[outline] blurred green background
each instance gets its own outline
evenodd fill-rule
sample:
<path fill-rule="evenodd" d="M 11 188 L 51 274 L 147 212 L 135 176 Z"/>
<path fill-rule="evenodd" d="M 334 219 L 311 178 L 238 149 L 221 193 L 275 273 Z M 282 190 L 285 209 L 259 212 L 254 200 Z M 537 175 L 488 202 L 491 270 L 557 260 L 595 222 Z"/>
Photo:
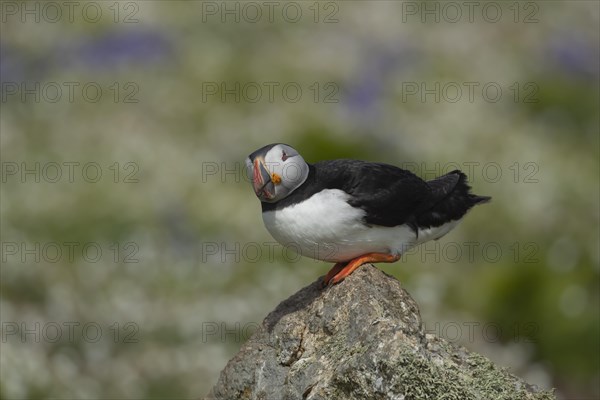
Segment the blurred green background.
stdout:
<path fill-rule="evenodd" d="M 475 2 L 469 7 L 460 2 L 220 2 L 178 1 L 96 2 L 3 2 L 0 44 L 2 189 L 1 198 L 2 267 L 0 316 L 2 323 L 0 394 L 1 398 L 197 398 L 206 394 L 222 369 L 253 330 L 278 303 L 326 272 L 330 265 L 297 256 L 274 243 L 262 224 L 259 205 L 244 174 L 244 158 L 267 143 L 284 142 L 294 146 L 308 162 L 344 157 L 393 163 L 429 179 L 458 167 L 468 173 L 475 193 L 494 196 L 491 204 L 476 208 L 454 232 L 407 255 L 398 263 L 379 267 L 399 278 L 420 305 L 426 329 L 483 354 L 532 383 L 556 390 L 560 399 L 600 398 L 599 329 L 599 3 L 594 1 Z"/>

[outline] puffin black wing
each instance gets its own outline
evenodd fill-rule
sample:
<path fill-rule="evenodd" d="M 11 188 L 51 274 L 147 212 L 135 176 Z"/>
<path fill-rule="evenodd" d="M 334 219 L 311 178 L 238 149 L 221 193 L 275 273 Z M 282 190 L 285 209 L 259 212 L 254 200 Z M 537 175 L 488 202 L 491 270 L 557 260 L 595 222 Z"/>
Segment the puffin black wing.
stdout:
<path fill-rule="evenodd" d="M 339 187 L 352 197 L 348 202 L 351 206 L 363 209 L 366 213 L 364 220 L 368 224 L 390 227 L 406 224 L 414 225 L 414 217 L 424 204 L 429 204 L 431 200 L 431 189 L 428 184 L 411 172 L 391 165 L 352 160 L 336 160 L 327 162 L 327 170 L 339 170 L 343 169 L 343 173 L 339 173 L 340 178 Z"/>
<path fill-rule="evenodd" d="M 437 227 L 449 222 L 461 219 L 471 207 L 477 204 L 489 201 L 490 197 L 471 194 L 466 175 L 462 171 L 456 170 L 430 181 L 426 182 L 411 172 L 388 164 L 374 163 L 352 160 L 336 160 L 326 162 L 328 171 L 337 177 L 336 186 L 351 195 L 350 205 L 363 209 L 366 213 L 364 220 L 367 224 L 390 227 L 407 224 L 416 232 L 420 228 Z"/>

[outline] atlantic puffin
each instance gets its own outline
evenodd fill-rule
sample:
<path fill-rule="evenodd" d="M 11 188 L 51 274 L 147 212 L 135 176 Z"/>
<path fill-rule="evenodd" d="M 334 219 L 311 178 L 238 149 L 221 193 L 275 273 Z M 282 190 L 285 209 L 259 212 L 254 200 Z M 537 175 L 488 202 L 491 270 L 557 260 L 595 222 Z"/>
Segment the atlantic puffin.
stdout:
<path fill-rule="evenodd" d="M 431 240 L 437 240 L 453 229 L 473 206 L 488 202 L 492 197 L 472 195 L 465 174 L 458 169 L 426 182 L 411 172 L 392 165 L 348 159 L 322 161 L 310 164 L 291 146 L 275 142 L 250 153 L 246 160 L 246 167 L 256 195 L 261 202 L 263 222 L 270 234 L 281 244 L 297 251 L 302 255 L 324 261 L 336 263 L 323 279 L 323 286 L 336 285 L 364 263 L 395 262 L 408 249 Z"/>

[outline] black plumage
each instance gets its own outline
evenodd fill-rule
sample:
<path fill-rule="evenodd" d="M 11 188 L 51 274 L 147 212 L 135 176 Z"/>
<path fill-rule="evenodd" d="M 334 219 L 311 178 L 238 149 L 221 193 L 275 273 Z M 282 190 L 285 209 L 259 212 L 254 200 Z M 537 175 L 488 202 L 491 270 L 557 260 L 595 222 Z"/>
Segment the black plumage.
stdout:
<path fill-rule="evenodd" d="M 351 206 L 363 209 L 365 213 L 364 222 L 369 225 L 391 227 L 407 224 L 416 232 L 421 228 L 438 227 L 448 222 L 458 220 L 463 217 L 470 208 L 477 204 L 489 201 L 490 197 L 471 194 L 466 175 L 460 171 L 456 170 L 430 181 L 426 182 L 411 172 L 388 164 L 342 159 L 343 160 L 324 161 L 309 165 L 309 173 L 305 182 L 290 195 L 274 203 L 261 202 L 263 212 L 280 209 L 302 202 L 316 193 L 326 189 L 341 189 L 352 197 L 347 201 Z"/>

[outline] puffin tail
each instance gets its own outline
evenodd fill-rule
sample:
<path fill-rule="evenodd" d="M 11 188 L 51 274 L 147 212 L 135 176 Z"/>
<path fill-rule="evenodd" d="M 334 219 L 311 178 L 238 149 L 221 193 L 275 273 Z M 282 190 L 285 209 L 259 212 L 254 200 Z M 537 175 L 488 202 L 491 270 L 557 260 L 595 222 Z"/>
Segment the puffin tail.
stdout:
<path fill-rule="evenodd" d="M 492 198 L 489 196 L 481 196 L 470 193 L 471 189 L 466 174 L 459 170 L 454 170 L 442 176 L 426 182 L 432 190 L 433 197 L 439 202 L 446 200 L 462 201 L 463 203 L 471 205 L 469 208 L 477 204 L 489 202 Z"/>
<path fill-rule="evenodd" d="M 459 170 L 455 170 L 445 175 L 426 182 L 431 189 L 432 199 L 431 206 L 420 214 L 417 218 L 417 224 L 421 226 L 440 226 L 447 222 L 460 220 L 466 214 L 469 209 L 478 204 L 484 204 L 491 200 L 491 196 L 481 196 L 471 193 L 471 187 L 469 186 L 466 174 Z"/>

